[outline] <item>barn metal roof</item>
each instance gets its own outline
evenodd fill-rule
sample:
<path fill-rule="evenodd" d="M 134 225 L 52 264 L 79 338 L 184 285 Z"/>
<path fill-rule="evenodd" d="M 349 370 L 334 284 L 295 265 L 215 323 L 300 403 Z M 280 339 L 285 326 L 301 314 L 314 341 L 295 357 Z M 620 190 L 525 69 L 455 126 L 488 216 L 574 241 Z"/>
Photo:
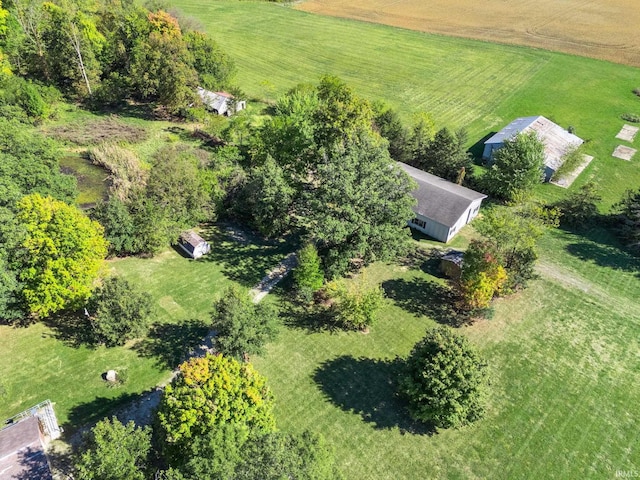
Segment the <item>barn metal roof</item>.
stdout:
<path fill-rule="evenodd" d="M 486 195 L 448 181 L 401 162 L 396 163 L 418 183 L 418 189 L 411 193 L 418 202 L 414 209 L 416 213 L 451 228 L 456 223 L 474 201 L 486 198 Z"/>
<path fill-rule="evenodd" d="M 584 141 L 553 122 L 542 116 L 519 117 L 505 127 L 486 141 L 485 144 L 502 144 L 506 140 L 511 139 L 519 133 L 526 133 L 534 130 L 543 143 L 545 148 L 545 165 L 553 170 L 557 170 L 562 163 L 562 158 L 569 149 L 581 145 Z"/>

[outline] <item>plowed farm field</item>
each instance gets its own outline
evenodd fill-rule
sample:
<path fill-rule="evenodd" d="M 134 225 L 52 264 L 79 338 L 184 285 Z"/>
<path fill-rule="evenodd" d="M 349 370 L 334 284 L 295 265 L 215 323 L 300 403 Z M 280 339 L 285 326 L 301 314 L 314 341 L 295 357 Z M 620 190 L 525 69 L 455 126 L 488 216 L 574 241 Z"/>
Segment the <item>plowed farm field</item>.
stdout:
<path fill-rule="evenodd" d="M 414 30 L 502 43 L 523 45 L 602 59 L 640 67 L 640 1 L 636 0 L 394 0 L 309 0 L 297 5 L 298 9 L 325 15 L 355 19 L 401 27 Z"/>

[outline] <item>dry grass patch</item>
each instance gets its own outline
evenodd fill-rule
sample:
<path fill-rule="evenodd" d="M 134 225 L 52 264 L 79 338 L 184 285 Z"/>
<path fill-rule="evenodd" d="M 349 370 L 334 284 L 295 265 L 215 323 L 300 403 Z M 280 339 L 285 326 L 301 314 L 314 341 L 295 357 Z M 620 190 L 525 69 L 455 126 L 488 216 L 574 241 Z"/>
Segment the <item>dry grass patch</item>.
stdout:
<path fill-rule="evenodd" d="M 109 187 L 111 194 L 123 201 L 126 200 L 131 189 L 136 186 L 143 187 L 146 183 L 148 175 L 148 171 L 143 168 L 140 161 L 134 152 L 115 144 L 103 144 L 88 151 L 89 158 L 93 164 L 103 167 L 110 173 L 109 179 Z"/>
<path fill-rule="evenodd" d="M 105 142 L 119 142 L 138 143 L 147 139 L 148 133 L 145 128 L 134 126 L 123 122 L 114 116 L 110 117 L 77 123 L 67 123 L 47 129 L 46 133 L 53 138 L 85 146 L 99 144 Z"/>
<path fill-rule="evenodd" d="M 637 0 L 541 0 L 534 2 L 527 0 L 485 0 L 481 2 L 472 2 L 468 0 L 406 0 L 401 2 L 381 0 L 309 0 L 297 6 L 298 9 L 321 14 L 355 19 L 433 33 L 529 46 L 593 57 L 636 66 L 640 66 L 640 39 L 636 31 L 640 21 L 640 10 Z"/>

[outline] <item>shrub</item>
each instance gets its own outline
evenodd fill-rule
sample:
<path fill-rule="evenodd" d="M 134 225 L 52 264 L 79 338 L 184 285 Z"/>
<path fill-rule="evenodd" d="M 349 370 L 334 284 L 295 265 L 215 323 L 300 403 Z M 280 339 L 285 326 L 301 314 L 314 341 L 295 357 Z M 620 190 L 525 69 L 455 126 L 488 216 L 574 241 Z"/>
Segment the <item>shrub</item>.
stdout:
<path fill-rule="evenodd" d="M 507 273 L 499 261 L 499 252 L 488 242 L 481 242 L 473 240 L 464 255 L 464 261 L 460 278 L 458 282 L 458 287 L 461 294 L 463 310 L 481 310 L 487 308 L 494 296 L 500 292 L 507 279 Z"/>
<path fill-rule="evenodd" d="M 621 115 L 621 119 L 634 123 L 640 123 L 640 115 L 635 114 L 631 113 L 625 113 Z"/>
<path fill-rule="evenodd" d="M 346 329 L 366 331 L 375 321 L 378 313 L 385 303 L 385 294 L 383 289 L 379 285 L 371 286 L 366 285 L 362 276 L 348 285 L 343 281 L 335 281 L 330 283 L 327 287 L 327 292 L 334 301 L 333 308 L 336 320 Z"/>
<path fill-rule="evenodd" d="M 313 244 L 307 244 L 298 251 L 297 256 L 298 264 L 293 273 L 293 276 L 297 290 L 301 297 L 307 301 L 311 300 L 313 294 L 323 286 L 324 276 L 321 266 L 317 250 Z"/>
<path fill-rule="evenodd" d="M 562 215 L 560 221 L 562 225 L 581 228 L 586 226 L 598 216 L 598 209 L 597 204 L 602 199 L 597 192 L 597 186 L 592 182 L 588 182 L 580 187 L 578 191 L 573 192 L 562 200 L 558 202 L 556 206 L 560 209 Z"/>
<path fill-rule="evenodd" d="M 406 362 L 405 372 L 400 381 L 400 391 L 408 398 L 411 415 L 417 420 L 428 423 L 440 428 L 458 427 L 481 418 L 484 412 L 484 400 L 487 381 L 486 366 L 480 359 L 465 337 L 453 333 L 449 327 L 440 326 L 429 330 L 424 338 L 416 344 Z"/>

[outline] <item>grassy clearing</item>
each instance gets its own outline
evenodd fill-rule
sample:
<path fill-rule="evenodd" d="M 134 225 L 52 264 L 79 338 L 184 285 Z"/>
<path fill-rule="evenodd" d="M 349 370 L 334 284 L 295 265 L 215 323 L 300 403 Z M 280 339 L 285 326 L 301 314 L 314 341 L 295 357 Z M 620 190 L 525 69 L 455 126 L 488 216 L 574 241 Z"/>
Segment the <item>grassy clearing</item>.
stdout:
<path fill-rule="evenodd" d="M 368 279 L 382 281 L 392 301 L 369 335 L 354 333 L 311 332 L 302 328 L 289 328 L 256 364 L 276 393 L 279 427 L 296 431 L 309 429 L 323 433 L 334 447 L 347 479 L 484 478 L 611 478 L 616 470 L 633 470 L 640 463 L 640 453 L 636 449 L 640 411 L 632 400 L 640 393 L 640 358 L 637 354 L 640 313 L 636 300 L 640 294 L 640 282 L 627 257 L 604 232 L 597 232 L 598 239 L 588 239 L 565 232 L 554 232 L 543 239 L 544 250 L 542 276 L 526 291 L 498 302 L 493 319 L 460 330 L 480 348 L 489 363 L 492 374 L 492 394 L 487 418 L 470 427 L 429 436 L 404 415 L 402 402 L 393 395 L 393 380 L 397 372 L 391 360 L 397 355 L 404 356 L 434 321 L 446 321 L 438 309 L 442 280 L 436 276 L 434 262 L 418 262 L 414 267 L 378 264 L 367 270 Z M 604 240 L 608 241 L 607 266 L 580 256 L 573 245 L 581 243 L 581 252 L 600 249 Z"/>
<path fill-rule="evenodd" d="M 92 420 L 100 419 L 118 406 L 168 378 L 170 372 L 180 361 L 191 344 L 200 340 L 206 333 L 212 302 L 223 288 L 233 282 L 250 288 L 289 251 L 286 244 L 271 245 L 258 243 L 244 246 L 228 239 L 223 230 L 211 227 L 203 233 L 214 245 L 213 254 L 200 261 L 188 260 L 172 248 L 151 259 L 131 258 L 109 261 L 107 266 L 111 274 L 122 275 L 152 295 L 156 309 L 156 316 L 149 335 L 144 339 L 111 349 L 102 347 L 91 349 L 79 344 L 86 326 L 77 317 L 66 317 L 46 325 L 38 323 L 23 329 L 0 326 L 2 345 L 0 351 L 0 392 L 7 391 L 0 399 L 0 419 L 11 416 L 47 398 L 55 402 L 60 422 L 70 430 Z M 129 376 L 127 383 L 118 389 L 107 388 L 101 376 L 107 369 L 127 368 Z"/>
<path fill-rule="evenodd" d="M 580 0 L 567 0 L 560 2 L 553 0 L 539 0 L 535 2 L 524 0 L 512 0 L 507 8 L 502 0 L 488 0 L 473 3 L 466 0 L 435 0 L 427 3 L 417 0 L 398 2 L 359 0 L 306 0 L 295 7 L 301 10 L 332 16 L 349 18 L 427 32 L 503 43 L 523 45 L 587 56 L 633 65 L 640 66 L 640 42 L 633 28 L 640 22 L 640 11 L 635 0 L 599 0 L 587 2 Z"/>
<path fill-rule="evenodd" d="M 267 3 L 176 0 L 172 3 L 186 14 L 194 16 L 237 62 L 239 72 L 237 81 L 250 96 L 273 99 L 301 81 L 316 83 L 322 74 L 331 73 L 340 76 L 366 98 L 385 101 L 397 108 L 408 121 L 413 112 L 426 111 L 432 114 L 439 126 L 469 128 L 470 147 L 517 117 L 540 114 L 565 127 L 574 126 L 576 134 L 587 141 L 583 152 L 596 158 L 569 190 L 577 188 L 591 179 L 600 184 L 604 210 L 621 198 L 623 190 L 640 184 L 637 161 L 627 162 L 612 159 L 611 154 L 617 144 L 615 136 L 623 124 L 620 114 L 637 109 L 639 99 L 631 92 L 638 85 L 638 69 L 631 67 L 541 50 L 431 35 L 384 26 L 314 15 Z M 550 185 L 540 186 L 539 197 L 554 200 L 566 194 L 564 189 Z"/>

